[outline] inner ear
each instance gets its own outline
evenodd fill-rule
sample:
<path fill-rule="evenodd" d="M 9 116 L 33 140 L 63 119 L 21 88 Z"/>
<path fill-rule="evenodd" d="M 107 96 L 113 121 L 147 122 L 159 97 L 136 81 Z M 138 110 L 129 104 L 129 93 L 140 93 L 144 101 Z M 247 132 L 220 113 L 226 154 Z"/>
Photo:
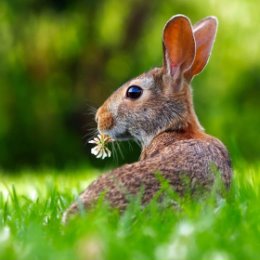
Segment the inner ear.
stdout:
<path fill-rule="evenodd" d="M 192 27 L 190 20 L 186 16 L 178 15 L 171 18 L 166 24 L 163 33 L 163 39 L 164 61 L 164 66 L 165 72 L 175 79 L 179 78 L 181 74 L 188 70 L 192 66 L 195 55 L 195 42 L 193 34 Z"/>

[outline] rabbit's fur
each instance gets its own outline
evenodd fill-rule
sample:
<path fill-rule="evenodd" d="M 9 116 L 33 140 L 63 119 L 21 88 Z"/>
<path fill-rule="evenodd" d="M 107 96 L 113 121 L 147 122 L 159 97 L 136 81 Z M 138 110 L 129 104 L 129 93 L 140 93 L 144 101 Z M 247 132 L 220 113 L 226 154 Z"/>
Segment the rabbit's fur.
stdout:
<path fill-rule="evenodd" d="M 79 203 L 88 208 L 94 204 L 102 192 L 105 197 L 113 208 L 125 209 L 129 196 L 137 194 L 143 189 L 142 203 L 147 203 L 160 188 L 160 182 L 156 176 L 158 172 L 166 179 L 175 191 L 181 195 L 188 191 L 194 193 L 195 191 L 208 190 L 212 187 L 216 174 L 220 174 L 224 184 L 228 189 L 231 181 L 232 172 L 228 153 L 224 145 L 217 139 L 205 133 L 198 120 L 193 108 L 191 88 L 189 84 L 193 77 L 202 71 L 208 61 L 215 38 L 217 27 L 217 20 L 213 17 L 207 17 L 192 27 L 189 19 L 181 14 L 171 18 L 167 23 L 163 32 L 164 65 L 160 68 L 155 68 L 126 83 L 114 92 L 97 111 L 96 116 L 99 131 L 108 135 L 114 139 L 123 139 L 136 138 L 142 145 L 141 161 L 121 167 L 101 176 L 95 181 L 80 195 Z M 143 93 L 138 99 L 132 99 L 126 96 L 127 88 L 134 85 L 141 86 Z M 70 215 L 78 211 L 78 203 L 73 203 L 64 215 L 65 219 Z M 189 180 L 187 186 L 187 181 L 184 181 L 184 177 Z"/>

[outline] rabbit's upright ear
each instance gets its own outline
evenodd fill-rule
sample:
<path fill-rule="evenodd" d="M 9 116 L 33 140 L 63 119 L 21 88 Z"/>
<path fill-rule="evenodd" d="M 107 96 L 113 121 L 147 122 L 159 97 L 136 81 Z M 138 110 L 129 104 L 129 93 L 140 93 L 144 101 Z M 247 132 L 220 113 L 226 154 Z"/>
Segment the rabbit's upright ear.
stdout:
<path fill-rule="evenodd" d="M 195 55 L 195 42 L 192 29 L 192 26 L 189 19 L 182 15 L 178 15 L 171 18 L 166 24 L 163 33 L 163 38 L 164 60 L 164 70 L 166 74 L 170 75 L 173 79 L 177 80 L 180 76 L 192 66 Z"/>
<path fill-rule="evenodd" d="M 207 63 L 210 56 L 211 52 L 215 39 L 217 28 L 217 23 L 218 25 L 217 18 L 215 17 L 206 17 L 206 18 L 197 23 L 193 26 L 193 31 L 195 39 L 196 45 L 196 53 L 195 57 L 194 62 L 190 70 L 185 73 L 185 77 L 191 81 L 192 77 L 198 74 L 203 70 Z"/>

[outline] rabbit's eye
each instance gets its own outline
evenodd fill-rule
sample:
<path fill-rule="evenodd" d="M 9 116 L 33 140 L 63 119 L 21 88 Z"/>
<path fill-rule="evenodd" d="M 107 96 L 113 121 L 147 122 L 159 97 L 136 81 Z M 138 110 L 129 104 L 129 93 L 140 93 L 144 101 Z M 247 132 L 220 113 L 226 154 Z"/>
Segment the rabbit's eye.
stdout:
<path fill-rule="evenodd" d="M 143 89 L 140 87 L 136 85 L 134 85 L 130 86 L 127 90 L 126 95 L 128 98 L 135 99 L 139 98 L 142 94 L 143 93 Z"/>

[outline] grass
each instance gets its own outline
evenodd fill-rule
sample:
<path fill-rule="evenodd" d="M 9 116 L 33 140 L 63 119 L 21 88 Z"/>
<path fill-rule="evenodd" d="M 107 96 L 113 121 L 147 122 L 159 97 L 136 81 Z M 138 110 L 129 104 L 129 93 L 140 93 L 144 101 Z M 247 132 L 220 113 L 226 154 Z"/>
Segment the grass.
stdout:
<path fill-rule="evenodd" d="M 23 172 L 15 177 L 2 173 L 0 187 L 0 260 L 19 259 L 33 260 L 44 259 L 62 260 L 85 259 L 95 260 L 106 259 L 156 260 L 209 259 L 213 260 L 244 259 L 258 259 L 260 252 L 260 210 L 259 203 L 260 165 L 249 166 L 245 164 L 236 167 L 233 185 L 229 194 L 221 198 L 212 192 L 205 201 L 193 201 L 189 199 L 177 199 L 180 206 L 178 211 L 164 205 L 160 205 L 154 201 L 141 211 L 138 201 L 133 201 L 123 215 L 109 208 L 100 202 L 95 209 L 78 217 L 65 226 L 60 222 L 63 211 L 96 174 L 91 169 L 81 170 L 77 172 L 57 172 L 53 171 L 33 172 Z M 91 176 L 86 180 L 86 176 Z"/>

